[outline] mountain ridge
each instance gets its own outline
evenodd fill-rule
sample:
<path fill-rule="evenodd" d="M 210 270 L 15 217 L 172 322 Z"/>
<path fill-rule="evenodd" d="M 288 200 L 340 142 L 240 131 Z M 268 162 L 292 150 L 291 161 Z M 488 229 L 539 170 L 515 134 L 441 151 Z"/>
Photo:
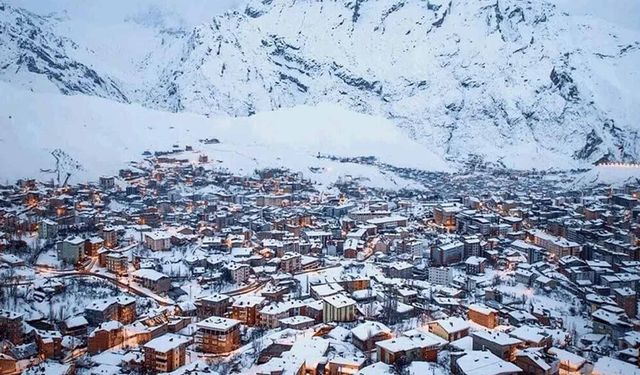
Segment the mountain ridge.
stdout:
<path fill-rule="evenodd" d="M 16 9 L 0 2 L 0 36 L 2 52 L 0 56 L 0 76 L 6 79 L 8 75 L 26 78 L 22 85 L 30 86 L 31 80 L 26 76 L 32 74 L 45 76 L 50 83 L 63 94 L 77 93 L 96 96 L 115 100 L 121 102 L 129 102 L 128 98 L 113 78 L 100 73 L 90 66 L 69 56 L 72 50 L 82 48 L 70 39 L 55 34 L 51 28 L 51 20 L 20 8 Z"/>
<path fill-rule="evenodd" d="M 126 79 L 114 78 L 127 100 L 170 111 L 243 116 L 301 104 L 336 103 L 359 112 L 387 117 L 424 145 L 455 160 L 475 157 L 517 168 L 545 167 L 550 155 L 558 160 L 556 168 L 608 160 L 637 160 L 640 155 L 637 126 L 640 115 L 633 105 L 638 96 L 632 88 L 640 81 L 632 66 L 640 60 L 640 32 L 578 11 L 567 3 L 480 0 L 422 1 L 417 0 L 249 1 L 244 8 L 226 13 L 166 40 L 170 54 L 157 46 L 150 49 L 147 59 L 155 64 L 146 75 L 153 78 L 144 87 L 126 86 Z"/>

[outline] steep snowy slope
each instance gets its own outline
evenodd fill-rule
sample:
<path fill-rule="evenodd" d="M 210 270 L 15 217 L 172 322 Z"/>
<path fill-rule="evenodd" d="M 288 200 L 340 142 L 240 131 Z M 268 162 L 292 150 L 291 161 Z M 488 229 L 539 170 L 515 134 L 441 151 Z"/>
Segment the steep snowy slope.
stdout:
<path fill-rule="evenodd" d="M 182 55 L 169 64 L 149 98 L 151 103 L 174 111 L 219 112 L 242 115 L 269 109 L 323 101 L 340 102 L 362 112 L 388 117 L 409 131 L 416 139 L 451 156 L 482 155 L 515 167 L 544 166 L 545 162 L 535 159 L 552 153 L 564 155 L 559 166 L 564 166 L 569 158 L 592 162 L 602 158 L 637 158 L 640 154 L 638 127 L 640 112 L 637 108 L 639 76 L 635 67 L 640 61 L 640 36 L 637 23 L 611 23 L 611 17 L 601 18 L 596 6 L 586 13 L 588 7 L 567 2 L 502 0 L 379 0 L 298 1 L 271 0 L 251 2 L 242 13 L 230 13 L 195 29 L 188 39 Z M 619 18 L 630 19 L 633 15 L 617 14 Z"/>
<path fill-rule="evenodd" d="M 183 41 L 196 25 L 210 21 L 213 17 L 239 4 L 241 0 L 190 0 L 187 5 L 183 0 L 93 0 L 89 2 L 81 0 L 60 0 L 52 1 L 30 0 L 7 0 L 15 8 L 23 8 L 46 19 L 52 33 L 73 41 L 81 47 L 70 51 L 72 57 L 90 66 L 98 67 L 103 74 L 119 78 L 132 102 L 145 97 L 150 85 L 157 81 L 159 72 L 180 52 Z"/>
<path fill-rule="evenodd" d="M 459 161 L 474 155 L 515 168 L 584 166 L 602 159 L 640 160 L 640 94 L 636 88 L 640 85 L 640 3 L 635 0 L 620 0 L 607 4 L 595 1 L 553 0 L 528 1 L 514 0 L 257 0 L 196 1 L 186 8 L 180 1 L 94 1 L 63 0 L 44 4 L 37 0 L 14 0 L 0 12 L 2 30 L 20 30 L 0 35 L 0 79 L 38 90 L 50 83 L 65 93 L 80 92 L 165 110 L 241 116 L 304 104 L 338 103 L 359 112 L 387 118 L 428 149 Z M 14 65 L 24 55 L 48 68 L 29 69 L 29 64 Z M 217 13 L 240 2 L 246 4 L 221 16 Z M 40 17 L 19 9 L 20 5 L 39 13 Z M 31 44 L 42 47 L 48 54 L 40 54 Z M 24 35 L 37 34 L 35 42 Z"/>
<path fill-rule="evenodd" d="M 74 41 L 60 36 L 53 32 L 50 20 L 20 8 L 15 8 L 0 2 L 0 80 L 10 81 L 21 86 L 44 91 L 59 91 L 66 94 L 88 94 L 112 99 L 124 102 L 128 101 L 124 92 L 112 78 L 100 73 L 90 66 L 72 57 L 82 49 Z"/>
<path fill-rule="evenodd" d="M 55 163 L 51 151 L 61 150 L 64 157 L 64 170 L 72 173 L 72 182 L 93 179 L 102 174 L 112 174 L 132 160 L 141 160 L 143 151 L 170 150 L 175 143 L 181 146 L 191 145 L 199 152 L 207 153 L 222 168 L 250 174 L 257 168 L 272 167 L 284 167 L 301 172 L 322 184 L 329 184 L 346 175 L 368 179 L 369 186 L 395 189 L 414 186 L 414 183 L 370 165 L 347 164 L 317 157 L 318 153 L 343 157 L 373 156 L 382 162 L 428 170 L 449 170 L 448 164 L 418 143 L 411 140 L 388 120 L 352 112 L 331 104 L 323 104 L 313 107 L 303 106 L 261 114 L 250 118 L 227 118 L 211 119 L 201 115 L 182 113 L 177 114 L 148 109 L 135 104 L 124 104 L 89 96 L 32 93 L 0 82 L 0 161 L 0 178 L 9 180 L 24 177 L 52 178 L 55 174 L 41 171 L 53 169 Z M 206 146 L 198 141 L 206 138 L 218 138 L 222 143 Z"/>

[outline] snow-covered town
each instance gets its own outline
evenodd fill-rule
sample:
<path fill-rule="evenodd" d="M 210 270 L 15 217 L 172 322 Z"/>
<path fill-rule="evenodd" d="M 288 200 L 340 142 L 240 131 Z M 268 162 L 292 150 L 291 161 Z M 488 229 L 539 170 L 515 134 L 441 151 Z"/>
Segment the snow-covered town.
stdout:
<path fill-rule="evenodd" d="M 123 375 L 640 375 L 640 0 L 0 0 L 0 375 Z"/>
<path fill-rule="evenodd" d="M 327 189 L 298 173 L 276 167 L 239 175 L 223 169 L 194 146 L 176 146 L 170 151 L 148 153 L 113 176 L 71 185 L 62 176 L 47 182 L 24 179 L 0 186 L 0 270 L 2 277 L 0 323 L 0 369 L 2 374 L 113 374 L 130 373 L 291 375 L 404 374 L 504 375 L 509 374 L 639 374 L 640 320 L 637 315 L 640 272 L 640 183 L 614 186 L 599 184 L 577 190 L 568 189 L 563 175 L 486 168 L 465 173 L 431 173 L 420 177 L 430 189 L 393 191 L 371 188 L 357 179 L 342 178 Z"/>

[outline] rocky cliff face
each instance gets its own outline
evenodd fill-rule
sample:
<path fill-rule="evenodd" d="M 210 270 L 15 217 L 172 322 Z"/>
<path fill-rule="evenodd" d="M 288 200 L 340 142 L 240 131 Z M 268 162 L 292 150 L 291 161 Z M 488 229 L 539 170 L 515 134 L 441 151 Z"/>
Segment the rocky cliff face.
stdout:
<path fill-rule="evenodd" d="M 240 10 L 224 14 L 183 33 L 177 33 L 171 43 L 180 46 L 173 55 L 149 50 L 148 59 L 162 55 L 162 62 L 155 61 L 154 80 L 143 87 L 126 87 L 126 77 L 119 77 L 123 89 L 119 89 L 116 80 L 98 75 L 97 70 L 65 57 L 65 50 L 74 48 L 73 43 L 46 33 L 37 21 L 21 21 L 21 11 L 13 10 L 14 17 L 3 17 L 3 30 L 14 30 L 13 37 L 2 34 L 3 46 L 20 62 L 1 67 L 5 81 L 18 67 L 45 76 L 64 92 L 79 92 L 127 101 L 126 92 L 133 92 L 130 99 L 151 107 L 211 114 L 222 113 L 241 116 L 271 109 L 324 102 L 336 102 L 357 111 L 389 118 L 426 146 L 455 160 L 476 156 L 512 167 L 565 167 L 575 162 L 593 162 L 603 159 L 636 159 L 640 156 L 638 95 L 635 88 L 640 82 L 634 67 L 640 63 L 640 30 L 597 17 L 597 9 L 591 14 L 565 1 L 475 0 L 345 0 L 327 1 L 305 0 L 254 0 Z M 35 38 L 20 36 L 26 32 L 35 33 Z"/>

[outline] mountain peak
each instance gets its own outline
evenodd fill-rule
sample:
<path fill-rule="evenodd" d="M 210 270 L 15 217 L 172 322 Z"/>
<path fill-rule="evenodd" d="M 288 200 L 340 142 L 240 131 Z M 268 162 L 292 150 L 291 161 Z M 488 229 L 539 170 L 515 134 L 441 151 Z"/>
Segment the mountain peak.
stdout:
<path fill-rule="evenodd" d="M 513 0 L 351 0 L 329 1 L 251 0 L 241 7 L 175 34 L 153 34 L 151 42 L 138 44 L 148 49 L 131 63 L 143 80 L 133 82 L 125 76 L 99 74 L 113 69 L 70 60 L 70 48 L 46 26 L 38 26 L 38 33 L 52 35 L 36 43 L 69 67 L 75 67 L 73 78 L 41 68 L 29 72 L 43 76 L 65 93 L 80 92 L 172 111 L 241 116 L 299 105 L 332 102 L 363 113 L 386 117 L 423 145 L 456 160 L 472 156 L 518 168 L 537 167 L 552 154 L 558 161 L 557 167 L 569 167 L 577 163 L 592 163 L 604 158 L 639 159 L 640 145 L 637 141 L 639 114 L 636 108 L 638 77 L 634 72 L 640 56 L 640 31 L 626 22 L 614 23 L 615 15 L 603 14 L 568 1 L 544 1 L 524 3 Z M 10 40 L 8 44 L 15 59 L 24 54 L 49 67 L 33 47 L 22 47 L 19 41 Z M 78 76 L 93 78 L 95 85 L 73 84 Z M 2 79 L 13 82 L 13 68 L 3 68 Z M 16 28 L 16 21 L 3 16 L 5 28 Z"/>

